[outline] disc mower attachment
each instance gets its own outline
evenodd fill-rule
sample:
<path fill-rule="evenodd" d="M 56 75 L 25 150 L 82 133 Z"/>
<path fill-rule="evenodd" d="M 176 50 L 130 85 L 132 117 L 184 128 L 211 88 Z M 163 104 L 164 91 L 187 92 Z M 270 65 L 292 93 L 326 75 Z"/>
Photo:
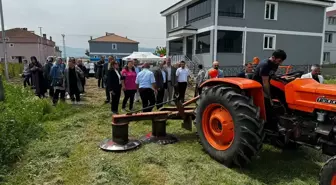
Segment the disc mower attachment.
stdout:
<path fill-rule="evenodd" d="M 137 148 L 141 146 L 141 142 L 138 140 L 129 140 L 128 135 L 128 123 L 124 123 L 122 124 L 112 124 L 112 139 L 105 139 L 100 145 L 100 147 L 102 150 L 114 152 L 120 152 L 132 150 Z"/>
<path fill-rule="evenodd" d="M 162 120 L 152 120 L 152 132 L 151 132 L 140 139 L 143 143 L 155 143 L 163 145 L 170 144 L 172 144 L 178 141 L 178 140 L 174 135 L 168 134 L 166 132 L 166 120 L 164 119 Z"/>

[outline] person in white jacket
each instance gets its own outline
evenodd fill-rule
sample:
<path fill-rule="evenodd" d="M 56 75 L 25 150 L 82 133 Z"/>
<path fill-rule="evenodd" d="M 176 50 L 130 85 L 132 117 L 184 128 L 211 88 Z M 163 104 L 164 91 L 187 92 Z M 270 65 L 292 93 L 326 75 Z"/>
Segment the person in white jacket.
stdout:
<path fill-rule="evenodd" d="M 323 84 L 324 80 L 323 75 L 322 77 L 321 72 L 320 68 L 321 69 L 320 65 L 314 64 L 316 65 L 312 65 L 311 70 L 313 70 L 309 73 L 302 75 L 301 78 L 311 78 L 322 84 Z"/>

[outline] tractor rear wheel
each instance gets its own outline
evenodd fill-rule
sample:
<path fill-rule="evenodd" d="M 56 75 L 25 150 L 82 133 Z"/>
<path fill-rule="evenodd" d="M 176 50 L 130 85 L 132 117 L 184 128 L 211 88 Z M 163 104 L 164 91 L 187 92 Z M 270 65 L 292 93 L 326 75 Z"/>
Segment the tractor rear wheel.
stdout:
<path fill-rule="evenodd" d="M 205 150 L 212 158 L 229 167 L 236 165 L 236 166 L 243 167 L 248 164 L 261 148 L 262 146 L 263 121 L 259 117 L 259 109 L 250 100 L 250 98 L 240 94 L 239 91 L 231 87 L 220 85 L 208 89 L 203 93 L 201 95 L 196 112 L 196 124 L 197 130 L 201 143 Z"/>
<path fill-rule="evenodd" d="M 336 185 L 336 156 L 335 156 L 331 158 L 325 163 L 320 172 L 320 185 Z"/>

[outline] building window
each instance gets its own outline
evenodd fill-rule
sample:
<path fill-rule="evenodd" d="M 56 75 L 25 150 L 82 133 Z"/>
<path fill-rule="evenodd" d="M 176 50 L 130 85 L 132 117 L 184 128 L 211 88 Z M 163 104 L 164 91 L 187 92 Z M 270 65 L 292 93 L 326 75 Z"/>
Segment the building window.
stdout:
<path fill-rule="evenodd" d="M 196 21 L 206 18 L 211 16 L 211 0 L 200 0 L 200 1 L 187 7 L 187 24 L 189 24 Z"/>
<path fill-rule="evenodd" d="M 10 42 L 9 47 L 14 47 L 14 45 L 15 44 L 11 43 Z"/>
<path fill-rule="evenodd" d="M 240 17 L 244 17 L 244 0 L 220 0 L 219 3 L 219 16 Z"/>
<path fill-rule="evenodd" d="M 331 25 L 336 25 L 336 17 L 329 17 L 328 20 L 328 24 Z"/>
<path fill-rule="evenodd" d="M 221 53 L 242 53 L 243 33 L 244 32 L 238 31 L 218 31 L 217 47 L 217 51 Z"/>
<path fill-rule="evenodd" d="M 279 3 L 275 2 L 266 1 L 265 4 L 265 19 L 268 20 L 277 20 L 278 8 L 278 4 Z"/>
<path fill-rule="evenodd" d="M 197 54 L 204 53 L 210 53 L 210 32 L 203 32 L 205 33 L 201 33 L 196 36 L 196 44 L 197 44 L 196 48 L 196 52 Z"/>
<path fill-rule="evenodd" d="M 330 62 L 330 52 L 324 52 L 323 55 L 323 62 L 328 62 L 326 63 Z"/>
<path fill-rule="evenodd" d="M 117 50 L 117 44 L 112 44 L 112 50 Z"/>
<path fill-rule="evenodd" d="M 332 43 L 332 35 L 333 37 L 332 33 L 325 33 L 325 43 Z"/>
<path fill-rule="evenodd" d="M 266 34 L 264 36 L 263 45 L 263 49 L 266 50 L 274 50 L 276 46 L 276 35 L 272 35 Z"/>
<path fill-rule="evenodd" d="M 169 53 L 172 55 L 182 55 L 183 53 L 183 39 L 179 39 L 179 40 L 170 41 L 169 44 Z"/>
<path fill-rule="evenodd" d="M 171 20 L 171 28 L 173 29 L 178 27 L 178 12 L 177 12 L 173 14 L 172 13 Z"/>

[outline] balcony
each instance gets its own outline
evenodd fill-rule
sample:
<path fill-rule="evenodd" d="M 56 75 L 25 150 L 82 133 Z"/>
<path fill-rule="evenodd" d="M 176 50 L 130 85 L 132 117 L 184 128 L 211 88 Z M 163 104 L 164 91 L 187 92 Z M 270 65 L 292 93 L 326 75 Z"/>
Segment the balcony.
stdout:
<path fill-rule="evenodd" d="M 187 26 L 185 27 L 180 28 L 173 30 L 172 29 L 169 33 L 168 31 L 168 37 L 185 37 L 193 35 L 197 33 L 197 29 L 196 28 L 192 28 Z"/>

